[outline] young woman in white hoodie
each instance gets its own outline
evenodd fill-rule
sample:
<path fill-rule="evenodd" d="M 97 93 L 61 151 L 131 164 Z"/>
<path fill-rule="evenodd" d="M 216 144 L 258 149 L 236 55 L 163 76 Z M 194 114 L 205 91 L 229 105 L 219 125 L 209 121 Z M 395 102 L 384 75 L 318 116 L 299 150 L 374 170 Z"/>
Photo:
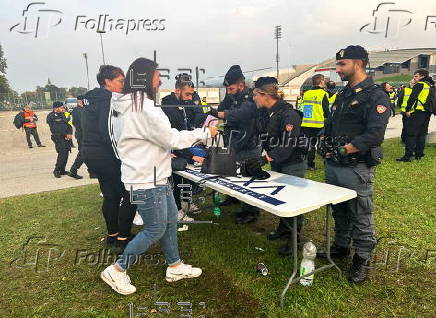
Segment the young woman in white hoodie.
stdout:
<path fill-rule="evenodd" d="M 144 228 L 127 245 L 124 251 L 115 264 L 108 266 L 101 274 L 101 278 L 117 292 L 125 295 L 133 293 L 137 290 L 132 284 L 126 270 L 154 243 L 158 241 L 165 255 L 168 266 L 166 272 L 166 280 L 171 282 L 186 278 L 198 277 L 203 273 L 201 269 L 183 263 L 179 255 L 177 239 L 177 216 L 178 212 L 168 179 L 171 175 L 171 149 L 184 149 L 198 142 L 205 142 L 208 137 L 215 136 L 217 132 L 215 128 L 197 129 L 190 131 L 179 131 L 171 127 L 169 120 L 160 107 L 154 106 L 154 98 L 160 84 L 159 74 L 156 62 L 143 58 L 139 58 L 132 63 L 127 73 L 123 93 L 113 93 L 111 103 L 111 113 L 108 124 L 111 138 L 114 149 L 121 161 L 121 178 L 144 222 Z"/>

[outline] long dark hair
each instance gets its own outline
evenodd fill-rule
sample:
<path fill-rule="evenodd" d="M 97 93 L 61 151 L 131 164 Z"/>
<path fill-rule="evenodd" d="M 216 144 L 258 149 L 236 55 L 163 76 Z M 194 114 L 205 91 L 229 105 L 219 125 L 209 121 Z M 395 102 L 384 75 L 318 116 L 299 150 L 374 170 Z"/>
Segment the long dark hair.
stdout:
<path fill-rule="evenodd" d="M 156 71 L 158 64 L 152 60 L 145 58 L 137 58 L 129 67 L 126 76 L 123 91 L 124 94 L 131 94 L 133 100 L 132 111 L 142 111 L 143 103 L 145 96 L 153 100 L 155 99 L 155 91 L 152 85 L 152 80 L 153 76 Z M 139 94 L 139 100 L 137 99 Z"/>

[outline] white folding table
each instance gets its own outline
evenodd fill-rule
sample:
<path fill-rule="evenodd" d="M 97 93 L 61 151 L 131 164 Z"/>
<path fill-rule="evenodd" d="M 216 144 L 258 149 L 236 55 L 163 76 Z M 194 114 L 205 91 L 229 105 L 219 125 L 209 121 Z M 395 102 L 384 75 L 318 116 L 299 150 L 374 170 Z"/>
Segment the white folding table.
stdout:
<path fill-rule="evenodd" d="M 291 284 L 299 281 L 301 277 L 307 276 L 330 268 L 335 267 L 341 278 L 341 271 L 338 266 L 334 263 L 330 256 L 330 205 L 340 203 L 355 198 L 357 195 L 355 191 L 349 189 L 270 171 L 271 177 L 266 180 L 257 180 L 247 177 L 214 177 L 213 175 L 201 173 L 200 168 L 189 164 L 186 170 L 173 172 L 182 177 L 205 186 L 221 193 L 226 194 L 246 203 L 260 208 L 275 215 L 282 217 L 292 217 L 293 221 L 292 231 L 293 267 L 293 271 L 280 297 L 280 304 L 283 308 L 284 302 L 284 298 Z M 311 273 L 296 277 L 298 267 L 297 244 L 297 216 L 320 208 L 326 205 L 326 253 L 329 264 L 320 267 Z"/>

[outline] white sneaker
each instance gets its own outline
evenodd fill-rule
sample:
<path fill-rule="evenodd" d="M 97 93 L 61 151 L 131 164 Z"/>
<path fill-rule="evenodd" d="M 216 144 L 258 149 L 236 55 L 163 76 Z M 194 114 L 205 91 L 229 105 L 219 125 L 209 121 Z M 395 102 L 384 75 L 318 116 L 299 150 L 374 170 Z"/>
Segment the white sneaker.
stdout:
<path fill-rule="evenodd" d="M 133 220 L 133 224 L 141 226 L 143 225 L 143 220 L 141 216 L 137 211 Z"/>
<path fill-rule="evenodd" d="M 187 264 L 182 263 L 178 266 L 174 267 L 167 267 L 166 274 L 166 281 L 171 282 L 177 281 L 186 278 L 194 278 L 199 277 L 202 273 L 202 272 L 201 268 L 193 267 L 192 266 Z"/>
<path fill-rule="evenodd" d="M 184 213 L 183 209 L 180 209 L 178 212 L 178 219 L 179 223 L 181 221 L 186 222 L 190 222 L 194 221 L 194 219 L 188 216 Z"/>
<path fill-rule="evenodd" d="M 100 276 L 102 280 L 108 284 L 114 290 L 118 293 L 124 295 L 128 295 L 136 292 L 136 288 L 131 283 L 130 278 L 125 272 L 121 272 L 115 269 L 114 265 L 109 265 L 105 270 L 101 272 Z"/>

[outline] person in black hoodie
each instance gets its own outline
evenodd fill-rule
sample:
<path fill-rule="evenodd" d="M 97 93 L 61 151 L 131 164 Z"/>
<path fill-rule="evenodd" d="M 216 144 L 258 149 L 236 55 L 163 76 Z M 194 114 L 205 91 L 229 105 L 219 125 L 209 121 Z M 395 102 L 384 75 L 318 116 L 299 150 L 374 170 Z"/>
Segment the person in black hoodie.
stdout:
<path fill-rule="evenodd" d="M 202 117 L 201 107 L 197 106 L 193 103 L 194 89 L 194 85 L 189 74 L 182 73 L 176 76 L 175 92 L 173 92 L 162 99 L 162 109 L 169 119 L 172 127 L 179 131 L 188 130 L 192 130 L 200 125 L 198 121 L 203 118 Z M 172 174 L 173 190 L 176 203 L 179 213 L 179 220 L 187 221 L 193 221 L 193 219 L 183 214 L 181 200 L 181 189 L 180 185 L 190 181 L 183 181 L 183 178 L 174 173 Z M 180 150 L 173 150 L 173 155 L 178 158 L 183 158 L 189 163 L 197 162 L 202 163 L 204 159 L 203 157 L 196 156 L 188 149 L 184 149 Z"/>
<path fill-rule="evenodd" d="M 97 80 L 100 86 L 86 93 L 84 101 L 85 107 L 83 110 L 81 119 L 82 137 L 82 149 L 84 161 L 90 170 L 97 176 L 103 197 L 102 211 L 105 219 L 108 233 L 106 239 L 106 243 L 111 246 L 114 253 L 120 253 L 127 244 L 131 234 L 131 228 L 136 209 L 136 207 L 130 203 L 130 198 L 121 181 L 121 162 L 116 156 L 114 152 L 109 134 L 108 122 L 112 92 L 122 92 L 125 77 L 123 72 L 120 68 L 109 65 L 102 65 L 97 76 Z"/>

